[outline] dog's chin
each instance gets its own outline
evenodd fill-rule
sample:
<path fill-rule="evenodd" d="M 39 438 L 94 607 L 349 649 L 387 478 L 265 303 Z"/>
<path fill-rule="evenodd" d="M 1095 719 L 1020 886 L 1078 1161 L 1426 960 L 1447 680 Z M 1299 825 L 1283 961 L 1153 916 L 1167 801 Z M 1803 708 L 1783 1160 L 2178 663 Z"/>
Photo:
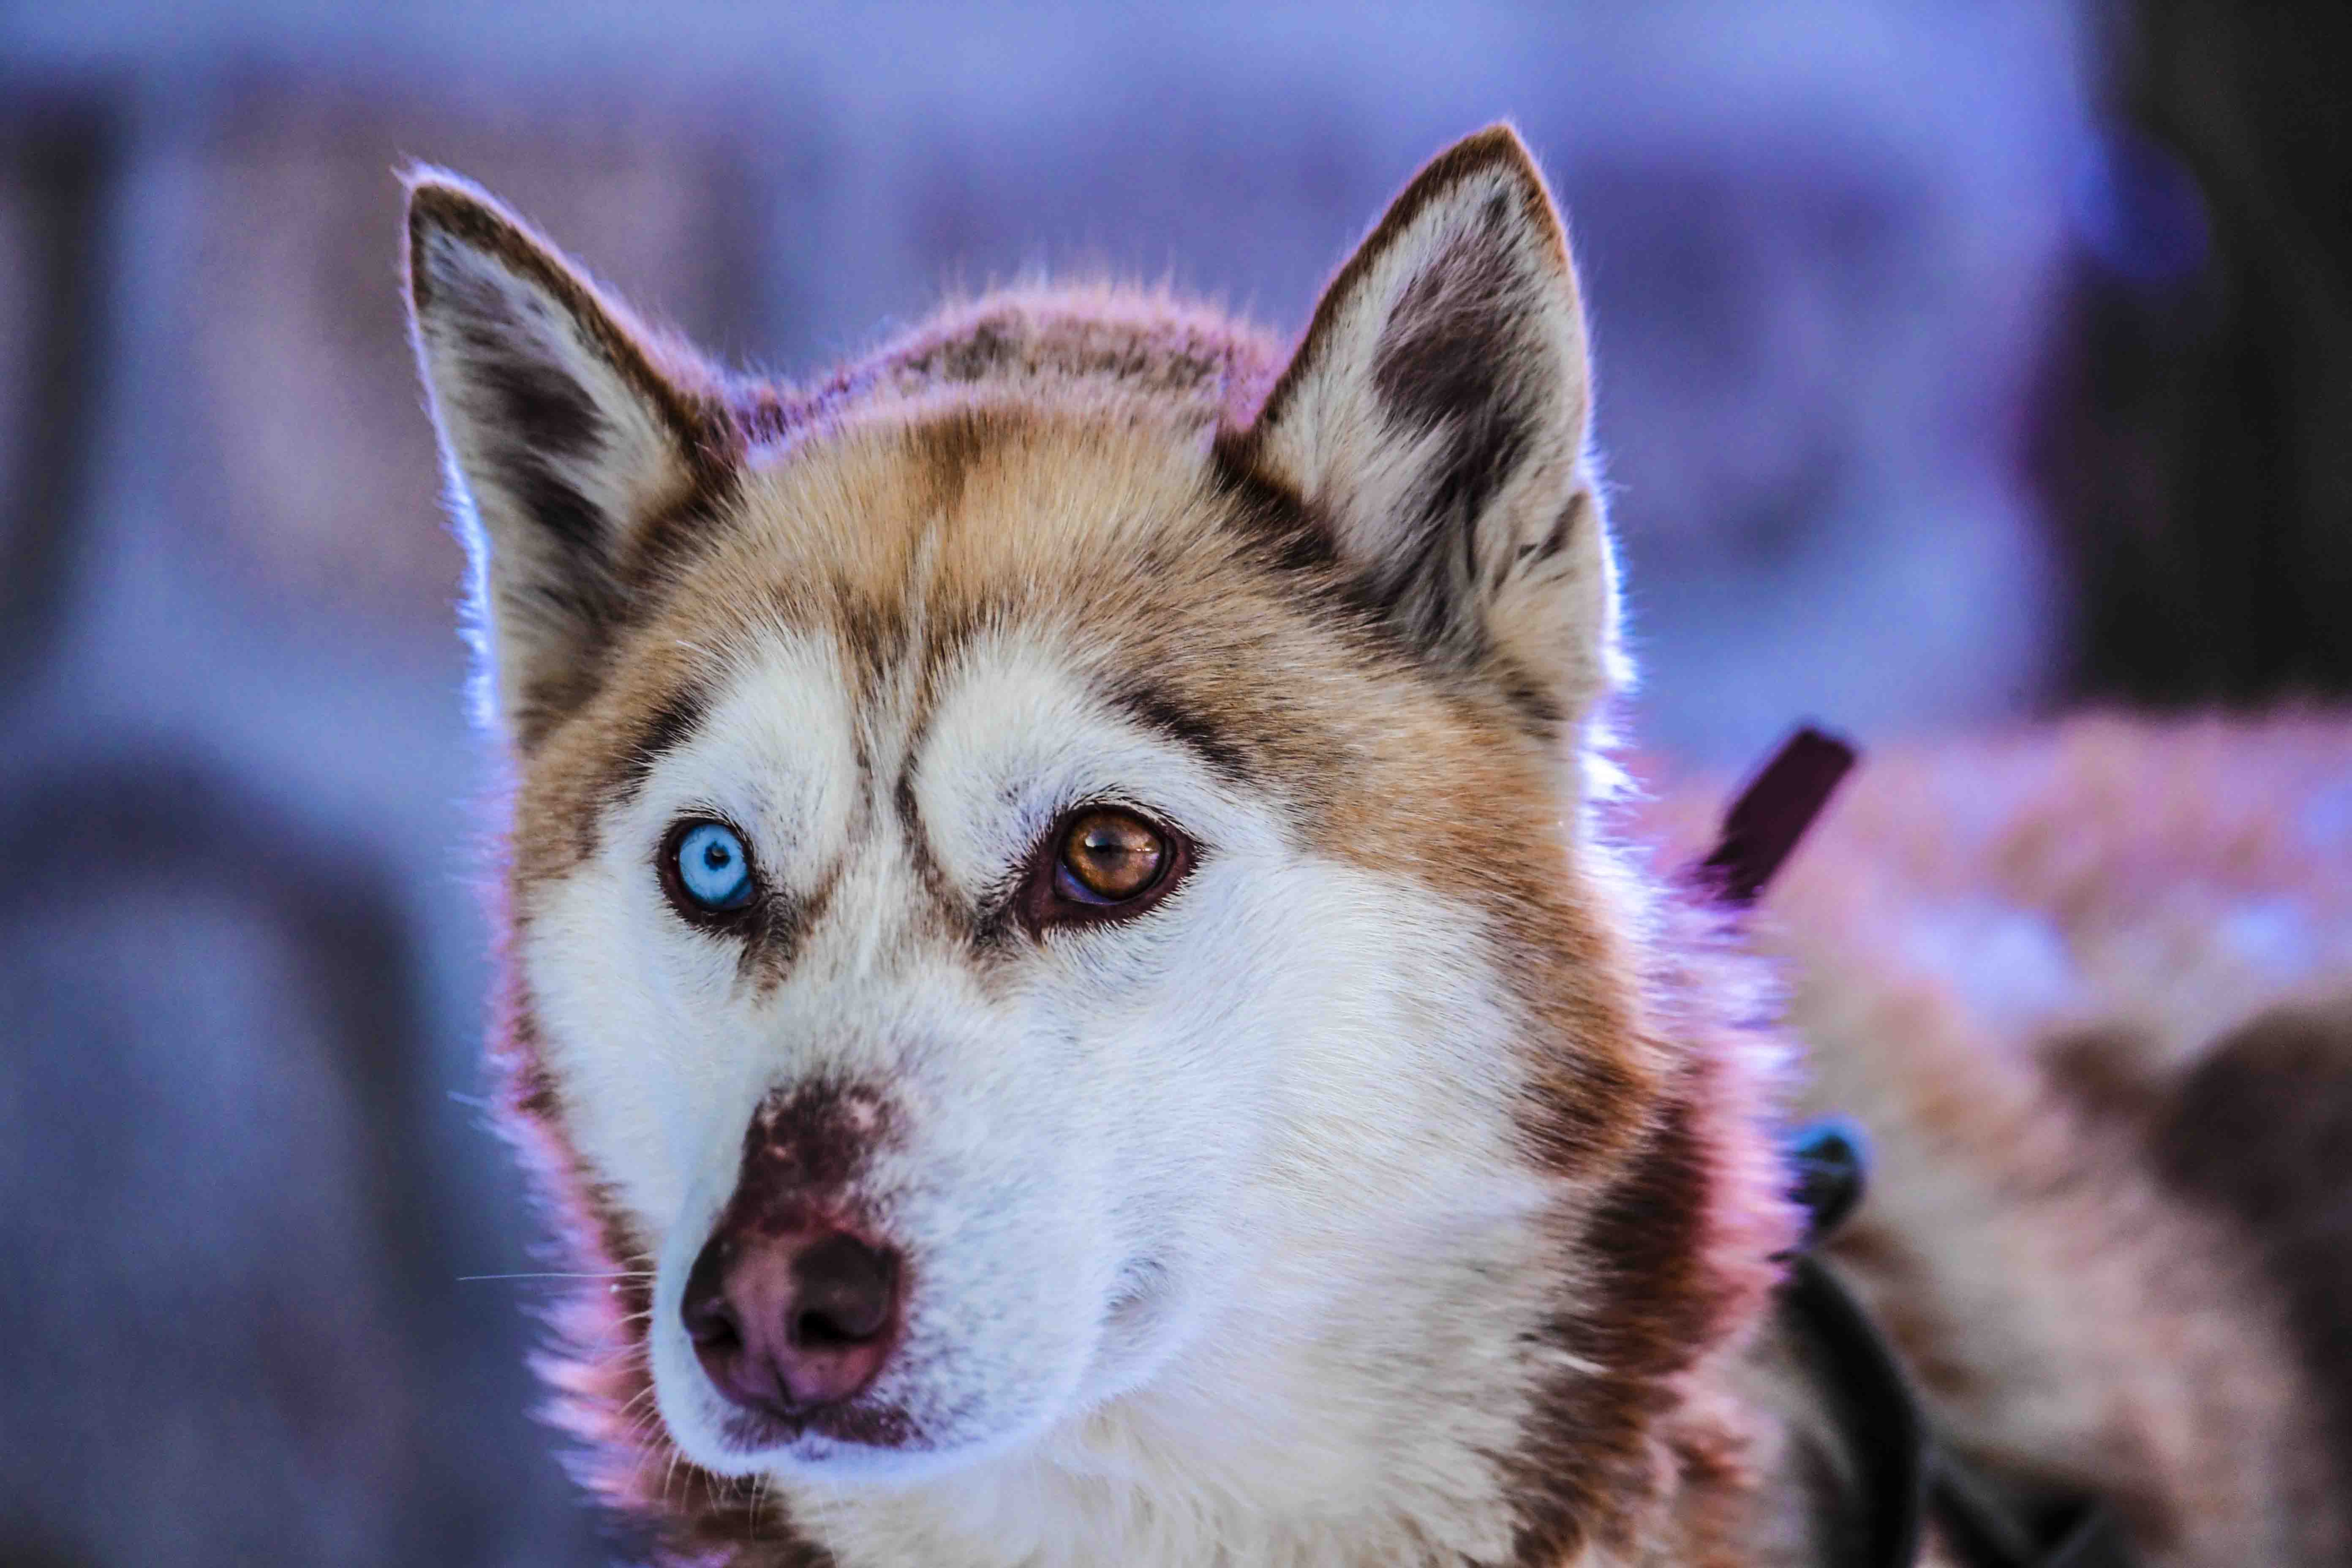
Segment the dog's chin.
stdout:
<path fill-rule="evenodd" d="M 771 1478 L 819 1484 L 831 1489 L 887 1489 L 914 1485 L 952 1475 L 1029 1444 L 1056 1418 L 1051 1415 L 1003 1429 L 963 1429 L 944 1440 L 928 1432 L 899 1409 L 852 1402 L 800 1424 L 724 1408 L 664 1419 L 681 1454 L 702 1468 L 730 1478 Z"/>
<path fill-rule="evenodd" d="M 680 1334 L 677 1346 L 659 1336 L 654 1348 L 656 1400 L 662 1420 L 681 1455 L 702 1469 L 738 1479 L 764 1477 L 851 1487 L 907 1485 L 947 1476 L 1034 1440 L 1069 1409 L 1067 1391 L 1049 1402 L 1029 1405 L 1013 1420 L 992 1419 L 988 1412 L 965 1409 L 935 1423 L 914 1414 L 898 1399 L 923 1400 L 922 1388 L 854 1399 L 792 1419 L 731 1406 L 709 1383 Z"/>
<path fill-rule="evenodd" d="M 952 1473 L 970 1465 L 981 1449 L 966 1445 L 931 1446 L 898 1412 L 845 1408 L 835 1413 L 841 1419 L 820 1426 L 813 1423 L 793 1436 L 782 1436 L 756 1419 L 731 1426 L 720 1439 L 736 1458 L 730 1473 L 760 1475 L 851 1488 L 904 1486 Z M 877 1440 L 850 1435 L 869 1430 Z"/>
<path fill-rule="evenodd" d="M 836 1485 L 904 1485 L 948 1475 L 1037 1439 L 1066 1418 L 1095 1409 L 1143 1384 L 1176 1353 L 1181 1335 L 1181 1295 L 1165 1269 L 1138 1263 L 1124 1269 L 1101 1317 L 1097 1342 L 1060 1397 L 1028 1406 L 1015 1421 L 996 1424 L 968 1411 L 935 1428 L 894 1398 L 858 1398 L 793 1420 L 738 1408 L 726 1402 L 706 1378 L 684 1334 L 655 1334 L 651 1352 L 660 1417 L 682 1456 L 703 1469 L 731 1478 L 776 1477 Z"/>
<path fill-rule="evenodd" d="M 679 1395 L 661 1392 L 662 1420 L 680 1453 L 696 1466 L 721 1476 L 742 1479 L 774 1476 L 850 1484 L 913 1480 L 951 1470 L 969 1461 L 971 1444 L 937 1442 L 901 1408 L 857 1400 L 791 1420 L 730 1407 L 705 1385 L 697 1384 Z"/>

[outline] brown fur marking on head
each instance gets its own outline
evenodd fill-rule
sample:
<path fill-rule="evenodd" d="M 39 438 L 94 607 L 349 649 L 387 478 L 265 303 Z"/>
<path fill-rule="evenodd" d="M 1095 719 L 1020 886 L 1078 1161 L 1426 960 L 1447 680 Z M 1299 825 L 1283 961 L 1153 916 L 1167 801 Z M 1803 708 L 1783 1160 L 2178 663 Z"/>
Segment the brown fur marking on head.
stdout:
<path fill-rule="evenodd" d="M 2180 1189 L 2224 1207 L 2250 1228 L 2267 1272 L 2282 1288 L 2303 1365 L 2329 1426 L 2332 1476 L 2339 1495 L 2352 1494 L 2352 996 L 2279 1008 L 2258 1016 L 2217 1043 L 2150 1118 L 2158 1168 Z"/>

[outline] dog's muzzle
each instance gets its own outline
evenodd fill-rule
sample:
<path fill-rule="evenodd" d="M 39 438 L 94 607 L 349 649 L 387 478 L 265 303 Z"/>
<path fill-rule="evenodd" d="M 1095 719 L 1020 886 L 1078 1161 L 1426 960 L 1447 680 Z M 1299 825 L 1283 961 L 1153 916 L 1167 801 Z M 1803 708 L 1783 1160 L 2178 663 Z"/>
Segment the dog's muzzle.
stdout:
<path fill-rule="evenodd" d="M 904 1331 L 906 1271 L 901 1253 L 877 1226 L 856 1191 L 856 1178 L 871 1153 L 891 1133 L 893 1118 L 884 1098 L 865 1089 L 819 1081 L 772 1093 L 761 1103 L 747 1130 L 736 1187 L 689 1271 L 678 1310 L 701 1367 L 716 1391 L 765 1435 L 788 1437 L 811 1427 L 877 1436 L 851 1406 L 880 1376 Z"/>
<path fill-rule="evenodd" d="M 873 1382 L 889 1354 L 899 1323 L 899 1265 L 896 1253 L 844 1229 L 821 1226 L 776 1233 L 748 1227 L 719 1232 L 707 1243 L 689 1275 L 680 1310 L 702 1368 L 720 1394 L 738 1407 L 793 1422 L 856 1396 Z"/>

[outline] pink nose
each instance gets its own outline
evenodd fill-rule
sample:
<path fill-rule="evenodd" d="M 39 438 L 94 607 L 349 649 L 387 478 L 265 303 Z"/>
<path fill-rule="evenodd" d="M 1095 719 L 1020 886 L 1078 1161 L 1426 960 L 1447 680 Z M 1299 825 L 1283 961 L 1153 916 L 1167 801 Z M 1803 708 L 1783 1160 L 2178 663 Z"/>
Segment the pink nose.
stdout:
<path fill-rule="evenodd" d="M 680 1313 L 704 1371 L 722 1395 L 739 1407 L 789 1418 L 850 1399 L 874 1381 L 893 1346 L 899 1324 L 899 1270 L 896 1256 L 836 1227 L 778 1233 L 723 1229 L 706 1245 L 689 1275 Z"/>

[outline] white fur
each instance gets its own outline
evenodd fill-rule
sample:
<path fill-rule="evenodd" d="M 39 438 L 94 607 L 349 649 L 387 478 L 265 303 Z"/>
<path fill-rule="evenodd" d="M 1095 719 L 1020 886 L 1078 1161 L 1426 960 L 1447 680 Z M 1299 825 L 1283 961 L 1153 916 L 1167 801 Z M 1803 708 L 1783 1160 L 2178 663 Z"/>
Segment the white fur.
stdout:
<path fill-rule="evenodd" d="M 972 645 L 944 684 L 913 755 L 906 714 L 854 703 L 826 638 L 780 632 L 744 651 L 708 720 L 604 826 L 599 853 L 527 910 L 521 959 L 579 1148 L 659 1250 L 652 1346 L 661 1414 L 689 1458 L 722 1473 L 765 1475 L 845 1563 L 1315 1563 L 1374 1543 L 1383 1563 L 1504 1555 L 1509 1521 L 1490 1457 L 1509 1452 L 1533 1369 L 1521 1340 L 1547 1281 L 1533 1221 L 1559 1198 L 1511 1155 L 1512 1020 L 1476 919 L 1412 886 L 1307 854 L 1286 828 L 1280 801 L 1248 794 L 1093 699 L 1071 651 L 1035 629 Z M 772 1453 L 734 1453 L 677 1316 L 684 1276 L 729 1192 L 745 1124 L 764 1092 L 824 1069 L 884 1088 L 904 1125 L 860 1182 L 911 1263 L 908 1333 L 875 1390 L 916 1415 L 929 1447 L 904 1454 L 810 1438 Z M 1163 905 L 1133 923 L 1052 931 L 991 974 L 929 926 L 890 791 L 908 761 L 929 854 L 965 893 L 1002 887 L 1046 826 L 1076 802 L 1120 800 L 1178 824 L 1202 846 L 1196 870 Z M 733 943 L 690 929 L 667 909 L 650 859 L 669 821 L 715 809 L 745 828 L 761 872 L 787 889 L 840 879 L 787 979 L 767 994 L 738 974 Z"/>

